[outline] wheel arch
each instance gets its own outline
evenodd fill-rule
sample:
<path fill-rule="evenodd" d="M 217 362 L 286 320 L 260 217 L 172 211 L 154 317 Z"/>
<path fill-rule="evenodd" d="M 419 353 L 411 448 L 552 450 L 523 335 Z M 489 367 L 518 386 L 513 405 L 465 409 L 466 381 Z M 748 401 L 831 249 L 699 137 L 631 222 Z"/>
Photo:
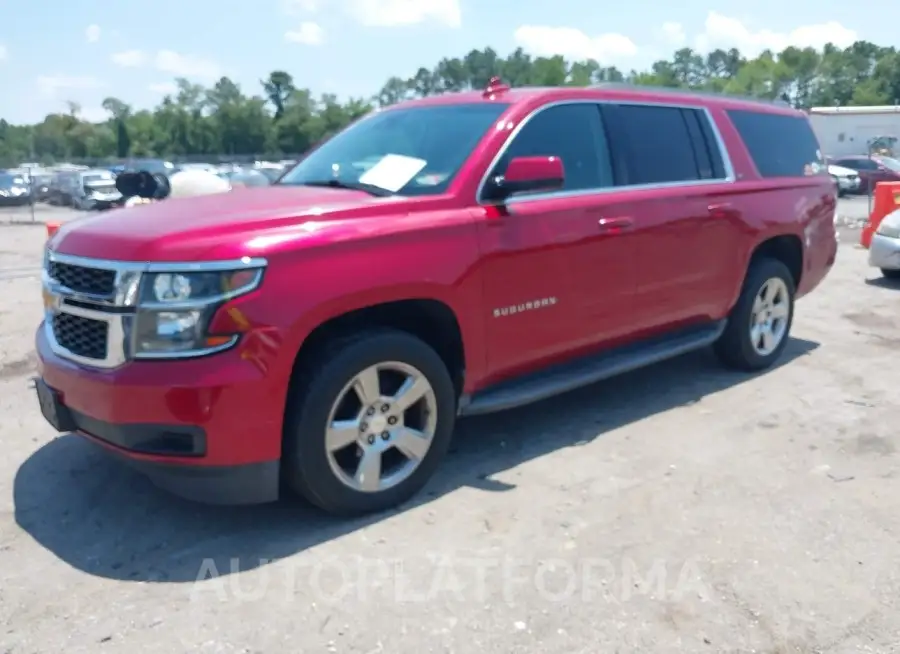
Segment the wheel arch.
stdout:
<path fill-rule="evenodd" d="M 753 263 L 762 258 L 770 258 L 780 261 L 787 267 L 791 274 L 795 289 L 799 288 L 803 276 L 804 260 L 803 244 L 801 239 L 797 234 L 788 233 L 771 236 L 759 243 L 752 251 L 748 264 L 748 270 Z"/>
<path fill-rule="evenodd" d="M 409 333 L 419 338 L 435 350 L 447 366 L 458 395 L 462 393 L 469 362 L 473 354 L 466 346 L 467 338 L 467 326 L 460 317 L 461 311 L 445 297 L 440 297 L 433 293 L 409 293 L 383 297 L 375 302 L 342 302 L 340 308 L 333 306 L 317 313 L 316 319 L 307 323 L 295 355 L 290 374 L 291 384 L 315 359 L 315 354 L 329 342 L 369 330 L 390 328 Z"/>

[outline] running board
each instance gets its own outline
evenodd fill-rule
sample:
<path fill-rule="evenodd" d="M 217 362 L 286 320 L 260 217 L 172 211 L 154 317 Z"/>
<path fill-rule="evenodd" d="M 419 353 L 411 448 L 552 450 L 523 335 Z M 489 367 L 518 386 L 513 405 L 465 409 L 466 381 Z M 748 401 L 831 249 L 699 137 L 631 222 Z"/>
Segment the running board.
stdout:
<path fill-rule="evenodd" d="M 538 401 L 666 360 L 710 345 L 716 341 L 725 329 L 726 321 L 722 320 L 710 324 L 679 331 L 664 337 L 659 337 L 608 351 L 582 359 L 551 367 L 543 371 L 505 382 L 461 398 L 459 416 L 481 415 L 518 407 Z"/>

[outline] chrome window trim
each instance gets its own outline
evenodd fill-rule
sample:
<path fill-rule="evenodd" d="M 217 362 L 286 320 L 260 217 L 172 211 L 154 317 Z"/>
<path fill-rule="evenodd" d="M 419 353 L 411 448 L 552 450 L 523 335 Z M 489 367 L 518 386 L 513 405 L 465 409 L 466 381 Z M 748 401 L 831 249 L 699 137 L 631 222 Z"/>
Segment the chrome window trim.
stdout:
<path fill-rule="evenodd" d="M 43 291 L 54 298 L 55 307 L 51 308 L 45 306 L 43 330 L 52 351 L 60 357 L 90 368 L 109 369 L 118 367 L 132 360 L 152 360 L 196 358 L 224 351 L 234 346 L 238 340 L 237 335 L 228 342 L 213 348 L 162 354 L 135 353 L 130 341 L 133 337 L 133 325 L 138 308 L 138 291 L 145 275 L 164 273 L 194 273 L 251 270 L 258 270 L 256 281 L 257 287 L 268 264 L 267 259 L 256 257 L 243 257 L 239 259 L 201 262 L 140 262 L 90 258 L 59 253 L 47 248 L 42 272 Z M 94 359 L 75 354 L 60 344 L 53 333 L 53 315 L 64 313 L 107 323 L 108 327 L 106 358 Z M 48 269 L 51 262 L 87 268 L 112 271 L 116 273 L 113 292 L 109 295 L 100 295 L 81 293 L 63 286 L 50 277 Z M 146 303 L 139 307 L 152 310 L 167 308 L 177 310 L 194 309 L 231 299 L 247 290 L 223 293 L 206 299 L 202 302 Z"/>
<path fill-rule="evenodd" d="M 647 106 L 676 109 L 688 109 L 701 111 L 705 115 L 714 136 L 718 150 L 722 158 L 725 174 L 725 178 L 646 184 L 638 184 L 607 187 L 603 186 L 569 191 L 555 191 L 511 198 L 506 204 L 520 203 L 529 201 L 582 196 L 624 191 L 700 187 L 715 184 L 732 183 L 736 181 L 736 175 L 731 157 L 725 145 L 724 140 L 709 108 L 705 106 L 685 103 L 626 100 L 612 100 L 604 98 L 584 98 L 556 101 L 544 104 L 534 109 L 515 126 L 498 152 L 492 159 L 476 190 L 476 203 L 481 206 L 492 206 L 494 203 L 485 200 L 483 196 L 491 173 L 525 126 L 536 116 L 546 110 L 554 107 L 581 104 L 604 105 L 620 105 Z"/>

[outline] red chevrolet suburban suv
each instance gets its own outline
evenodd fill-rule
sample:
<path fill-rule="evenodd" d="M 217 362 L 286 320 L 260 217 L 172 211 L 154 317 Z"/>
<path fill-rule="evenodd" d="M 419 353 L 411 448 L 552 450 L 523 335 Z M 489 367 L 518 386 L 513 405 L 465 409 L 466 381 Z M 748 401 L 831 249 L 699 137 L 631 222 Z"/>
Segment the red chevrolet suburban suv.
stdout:
<path fill-rule="evenodd" d="M 696 349 L 712 345 L 726 366 L 753 372 L 774 364 L 787 342 L 796 300 L 819 285 L 835 261 L 835 191 L 806 116 L 786 106 L 730 97 L 620 85 L 585 88 L 508 88 L 495 79 L 486 90 L 429 97 L 373 112 L 310 152 L 275 185 L 119 210 L 67 224 L 47 243 L 43 279 L 46 315 L 35 336 L 40 365 L 37 392 L 43 415 L 59 432 L 77 432 L 142 469 L 157 484 L 179 495 L 214 504 L 258 503 L 277 499 L 281 483 L 330 513 L 349 514 L 383 510 L 409 499 L 427 482 L 448 449 L 456 418 L 516 407 Z"/>

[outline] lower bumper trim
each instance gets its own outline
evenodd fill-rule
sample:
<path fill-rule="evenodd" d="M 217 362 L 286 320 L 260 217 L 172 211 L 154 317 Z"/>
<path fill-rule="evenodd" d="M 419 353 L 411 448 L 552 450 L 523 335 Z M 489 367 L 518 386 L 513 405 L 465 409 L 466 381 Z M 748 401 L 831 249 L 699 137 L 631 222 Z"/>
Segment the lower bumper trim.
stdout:
<path fill-rule="evenodd" d="M 270 461 L 228 466 L 207 466 L 176 464 L 134 459 L 115 451 L 103 448 L 146 477 L 158 488 L 190 501 L 210 505 L 230 506 L 263 504 L 277 501 L 280 493 L 280 461 Z"/>

